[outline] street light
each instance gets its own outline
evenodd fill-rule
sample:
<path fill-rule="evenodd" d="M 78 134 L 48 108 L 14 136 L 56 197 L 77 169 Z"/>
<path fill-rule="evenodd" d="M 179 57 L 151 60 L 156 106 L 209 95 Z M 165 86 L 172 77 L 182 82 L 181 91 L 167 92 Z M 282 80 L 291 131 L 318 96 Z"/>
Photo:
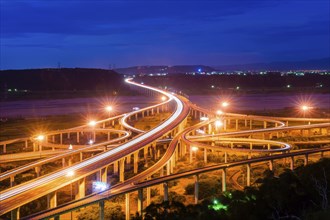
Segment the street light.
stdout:
<path fill-rule="evenodd" d="M 215 123 L 216 128 L 218 128 L 222 126 L 223 126 L 223 122 L 219 120 L 216 120 Z"/>
<path fill-rule="evenodd" d="M 36 138 L 36 140 L 41 141 L 43 141 L 45 137 L 44 135 L 38 135 Z"/>
<path fill-rule="evenodd" d="M 221 106 L 225 108 L 229 106 L 229 103 L 227 101 L 224 101 L 224 103 L 223 101 L 221 105 L 223 105 Z"/>
<path fill-rule="evenodd" d="M 68 148 L 70 150 L 74 149 L 73 148 L 72 144 L 70 144 Z"/>
<path fill-rule="evenodd" d="M 105 107 L 105 109 L 107 112 L 111 112 L 113 109 L 113 107 L 109 105 Z"/>
<path fill-rule="evenodd" d="M 218 115 L 222 115 L 223 113 L 223 111 L 219 110 L 215 113 Z"/>
<path fill-rule="evenodd" d="M 304 119 L 305 117 L 306 112 L 312 108 L 313 107 L 311 107 L 307 105 L 303 105 L 302 104 L 301 109 L 303 111 L 303 115 Z"/>
<path fill-rule="evenodd" d="M 166 97 L 164 96 L 162 96 L 161 99 L 162 101 L 166 101 Z"/>
<path fill-rule="evenodd" d="M 90 120 L 92 121 L 89 121 L 88 125 L 92 127 L 94 127 L 96 125 L 96 121 L 94 120 Z"/>

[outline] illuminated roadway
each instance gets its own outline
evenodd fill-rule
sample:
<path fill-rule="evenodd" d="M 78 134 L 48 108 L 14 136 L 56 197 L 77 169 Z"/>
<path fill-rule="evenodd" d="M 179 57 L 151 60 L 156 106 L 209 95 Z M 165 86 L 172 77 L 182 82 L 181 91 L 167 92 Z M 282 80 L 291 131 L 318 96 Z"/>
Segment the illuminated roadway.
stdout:
<path fill-rule="evenodd" d="M 33 181 L 22 184 L 4 191 L 0 193 L 1 210 L 0 214 L 3 214 L 20 206 L 49 193 L 85 176 L 104 166 L 121 158 L 137 150 L 161 137 L 165 134 L 169 132 L 181 123 L 185 119 L 189 112 L 189 107 L 182 100 L 171 94 L 155 88 L 142 85 L 126 80 L 128 83 L 148 89 L 158 92 L 166 96 L 170 99 L 173 99 L 176 104 L 176 108 L 173 114 L 164 122 L 155 128 L 147 132 L 116 148 L 77 164 L 75 164 L 70 167 L 62 169 L 56 172 L 33 180 Z M 66 177 L 68 171 L 75 171 L 77 177 L 73 179 Z M 22 201 L 19 203 L 16 201 Z"/>

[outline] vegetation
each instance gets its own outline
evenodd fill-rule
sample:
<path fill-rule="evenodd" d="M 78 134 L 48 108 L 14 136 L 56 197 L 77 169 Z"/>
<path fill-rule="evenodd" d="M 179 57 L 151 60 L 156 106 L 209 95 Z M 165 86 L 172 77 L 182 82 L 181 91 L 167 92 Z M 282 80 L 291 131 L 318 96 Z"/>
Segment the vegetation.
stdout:
<path fill-rule="evenodd" d="M 265 172 L 265 177 L 258 180 L 260 186 L 247 188 L 243 191 L 237 191 L 227 192 L 217 197 L 208 200 L 204 200 L 201 204 L 184 206 L 183 202 L 175 201 L 158 203 L 158 204 L 153 203 L 145 209 L 145 219 L 154 219 L 158 220 L 167 219 L 222 219 L 226 220 L 247 219 L 328 219 L 330 212 L 329 200 L 330 198 L 330 191 L 328 186 L 330 182 L 330 159 L 322 159 L 320 162 L 303 167 L 298 167 L 295 171 L 287 170 L 277 177 L 270 171 Z M 210 188 L 215 188 L 215 186 L 201 187 L 204 184 L 200 183 L 200 195 L 206 196 Z M 137 214 L 133 219 L 142 219 Z M 185 188 L 190 193 L 191 187 Z"/>

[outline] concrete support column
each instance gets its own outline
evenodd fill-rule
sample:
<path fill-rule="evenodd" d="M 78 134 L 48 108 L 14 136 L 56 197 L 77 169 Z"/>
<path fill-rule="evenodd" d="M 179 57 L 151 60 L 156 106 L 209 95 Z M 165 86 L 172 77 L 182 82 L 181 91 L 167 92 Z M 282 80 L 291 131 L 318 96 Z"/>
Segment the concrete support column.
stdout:
<path fill-rule="evenodd" d="M 85 178 L 83 178 L 75 182 L 76 186 L 75 189 L 76 187 L 75 198 L 76 200 L 81 198 L 85 197 Z"/>
<path fill-rule="evenodd" d="M 105 219 L 104 214 L 104 200 L 101 200 L 99 203 L 99 218 L 100 220 L 104 220 Z"/>
<path fill-rule="evenodd" d="M 192 163 L 192 155 L 193 151 L 192 153 L 192 148 L 190 145 L 189 154 L 189 163 Z"/>
<path fill-rule="evenodd" d="M 236 119 L 236 122 L 235 129 L 238 130 L 238 119 Z"/>
<path fill-rule="evenodd" d="M 125 165 L 125 159 L 120 159 L 119 162 L 119 180 L 120 182 L 124 182 L 124 173 L 125 169 L 124 171 Z"/>
<path fill-rule="evenodd" d="M 292 155 L 290 158 L 290 168 L 293 172 L 294 168 L 294 158 Z"/>
<path fill-rule="evenodd" d="M 264 129 L 268 128 L 267 127 L 267 121 L 265 121 L 263 122 L 264 126 Z"/>
<path fill-rule="evenodd" d="M 168 185 L 165 181 L 165 183 L 163 183 L 164 195 L 164 201 L 168 201 Z"/>
<path fill-rule="evenodd" d="M 83 152 L 80 152 L 79 155 L 80 161 L 84 160 L 83 159 Z"/>
<path fill-rule="evenodd" d="M 131 163 L 131 154 L 127 156 L 126 159 L 127 168 L 130 169 Z"/>
<path fill-rule="evenodd" d="M 49 208 L 53 208 L 57 207 L 57 195 L 56 191 L 52 192 L 47 195 L 47 207 Z"/>
<path fill-rule="evenodd" d="M 77 132 L 76 135 L 76 142 L 79 143 L 80 137 L 79 136 L 79 132 Z"/>
<path fill-rule="evenodd" d="M 63 144 L 63 135 L 64 134 L 60 133 L 60 144 Z"/>
<path fill-rule="evenodd" d="M 129 193 L 126 193 L 125 196 L 125 220 L 130 220 L 130 197 Z"/>
<path fill-rule="evenodd" d="M 167 174 L 165 175 L 170 175 L 171 173 L 171 167 L 170 166 L 171 160 L 170 160 L 167 162 L 166 169 Z"/>
<path fill-rule="evenodd" d="M 15 176 L 10 176 L 10 187 L 13 187 L 15 184 Z"/>
<path fill-rule="evenodd" d="M 244 126 L 247 127 L 247 120 L 245 118 L 244 122 Z"/>
<path fill-rule="evenodd" d="M 307 153 L 304 157 L 304 164 L 305 166 L 308 165 L 308 155 Z"/>
<path fill-rule="evenodd" d="M 147 167 L 147 163 L 148 151 L 148 146 L 147 146 L 143 148 L 144 156 L 145 163 L 145 167 Z"/>
<path fill-rule="evenodd" d="M 207 163 L 207 148 L 204 148 L 204 163 Z"/>
<path fill-rule="evenodd" d="M 139 189 L 138 192 L 138 211 L 141 216 L 142 216 L 143 204 L 143 189 Z"/>
<path fill-rule="evenodd" d="M 273 160 L 270 160 L 269 163 L 269 170 L 273 171 L 274 169 L 274 167 Z"/>
<path fill-rule="evenodd" d="M 247 180 L 246 178 L 247 182 L 247 186 L 250 186 L 251 182 L 251 165 L 249 164 L 247 164 Z"/>
<path fill-rule="evenodd" d="M 138 170 L 138 152 L 135 152 L 133 153 L 134 157 L 133 155 L 134 159 L 133 157 L 134 163 L 133 161 L 134 165 L 134 174 L 137 174 Z"/>
<path fill-rule="evenodd" d="M 109 141 L 111 138 L 111 133 L 109 131 L 107 134 L 107 140 Z"/>
<path fill-rule="evenodd" d="M 11 211 L 11 220 L 16 220 L 20 219 L 20 208 L 17 208 Z"/>
<path fill-rule="evenodd" d="M 107 183 L 107 167 L 103 168 L 100 170 L 100 181 L 106 183 Z"/>
<path fill-rule="evenodd" d="M 68 132 L 67 135 L 67 139 L 70 139 L 70 132 Z"/>
<path fill-rule="evenodd" d="M 147 187 L 147 206 L 149 206 L 151 202 L 151 187 Z"/>
<path fill-rule="evenodd" d="M 114 166 L 113 171 L 115 175 L 118 175 L 118 169 L 119 171 L 118 166 L 119 161 L 115 161 L 113 164 L 113 168 Z"/>
<path fill-rule="evenodd" d="M 225 132 L 227 128 L 227 120 L 224 119 L 223 124 L 223 128 Z"/>
<path fill-rule="evenodd" d="M 195 185 L 194 192 L 195 190 L 194 197 L 195 204 L 198 204 L 199 190 L 199 175 L 195 175 Z"/>
<path fill-rule="evenodd" d="M 36 166 L 35 169 L 35 170 L 37 177 L 39 177 L 41 173 L 41 167 L 40 166 Z"/>
<path fill-rule="evenodd" d="M 71 166 L 73 162 L 72 159 L 72 157 L 70 157 L 68 161 L 68 166 Z"/>
<path fill-rule="evenodd" d="M 224 162 L 227 163 L 228 161 L 228 154 L 225 150 L 224 155 Z"/>
<path fill-rule="evenodd" d="M 62 167 L 65 167 L 66 162 L 65 164 L 65 158 L 62 158 Z"/>
<path fill-rule="evenodd" d="M 250 120 L 250 124 L 249 122 L 250 130 L 252 130 L 252 122 L 253 122 L 251 118 Z"/>
<path fill-rule="evenodd" d="M 212 134 L 212 125 L 210 124 L 208 124 L 208 134 Z"/>
<path fill-rule="evenodd" d="M 225 167 L 222 171 L 222 192 L 225 192 L 226 190 L 226 171 Z"/>

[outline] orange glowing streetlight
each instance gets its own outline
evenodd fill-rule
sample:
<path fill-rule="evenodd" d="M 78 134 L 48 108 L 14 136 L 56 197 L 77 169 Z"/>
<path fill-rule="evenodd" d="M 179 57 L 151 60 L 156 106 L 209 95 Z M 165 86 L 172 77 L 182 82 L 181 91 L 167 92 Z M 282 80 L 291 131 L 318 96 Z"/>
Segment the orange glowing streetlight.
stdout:
<path fill-rule="evenodd" d="M 36 138 L 36 140 L 41 141 L 43 141 L 45 138 L 45 136 L 40 134 L 40 136 L 39 134 Z"/>
<path fill-rule="evenodd" d="M 223 122 L 219 120 L 216 120 L 215 122 L 215 126 L 218 128 L 222 126 L 223 126 Z"/>
<path fill-rule="evenodd" d="M 88 125 L 92 127 L 93 127 L 97 124 L 95 120 L 90 120 L 92 121 L 89 121 Z"/>
<path fill-rule="evenodd" d="M 198 147 L 194 146 L 193 146 L 191 150 L 194 152 L 198 151 Z"/>
<path fill-rule="evenodd" d="M 107 112 L 111 112 L 113 109 L 113 107 L 109 105 L 105 107 L 105 109 Z"/>
<path fill-rule="evenodd" d="M 223 113 L 223 111 L 219 110 L 217 110 L 216 114 L 218 115 L 222 115 Z"/>
<path fill-rule="evenodd" d="M 302 104 L 301 109 L 303 111 L 303 115 L 304 119 L 305 117 L 306 112 L 310 110 L 312 107 L 311 107 L 307 105 L 303 105 Z"/>
<path fill-rule="evenodd" d="M 225 108 L 229 106 L 229 103 L 227 101 L 224 101 L 224 103 L 223 101 L 221 105 L 223 105 L 221 106 Z"/>
<path fill-rule="evenodd" d="M 167 98 L 164 96 L 162 96 L 161 99 L 162 101 L 166 101 Z"/>

